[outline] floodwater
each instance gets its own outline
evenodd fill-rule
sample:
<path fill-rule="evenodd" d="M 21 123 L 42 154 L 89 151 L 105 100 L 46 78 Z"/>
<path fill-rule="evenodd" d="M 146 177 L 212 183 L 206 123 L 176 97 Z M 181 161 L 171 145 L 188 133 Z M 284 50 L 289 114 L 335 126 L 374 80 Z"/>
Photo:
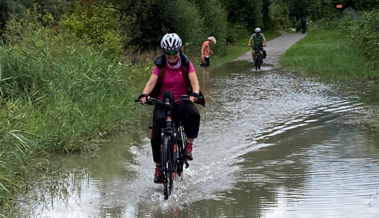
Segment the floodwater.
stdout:
<path fill-rule="evenodd" d="M 337 88 L 269 68 L 256 72 L 251 64 L 244 61 L 229 63 L 219 68 L 211 70 L 210 78 L 203 77 L 201 71 L 198 72 L 200 82 L 207 104 L 205 108 L 199 107 L 202 117 L 200 133 L 193 151 L 194 161 L 190 162 L 190 166 L 184 173 L 183 181 L 177 183 L 172 196 L 166 201 L 163 197 L 163 186 L 153 183 L 154 166 L 148 136 L 152 108 L 148 106 L 141 106 L 136 109 L 139 119 L 126 133 L 120 134 L 104 142 L 104 149 L 90 155 L 70 156 L 63 157 L 50 161 L 61 169 L 49 178 L 42 178 L 44 183 L 39 184 L 37 201 L 27 203 L 33 207 L 30 217 L 201 217 L 283 217 L 287 218 L 300 217 L 352 217 L 379 217 L 379 137 L 357 129 L 351 120 L 365 112 L 365 106 L 355 94 L 339 93 Z"/>

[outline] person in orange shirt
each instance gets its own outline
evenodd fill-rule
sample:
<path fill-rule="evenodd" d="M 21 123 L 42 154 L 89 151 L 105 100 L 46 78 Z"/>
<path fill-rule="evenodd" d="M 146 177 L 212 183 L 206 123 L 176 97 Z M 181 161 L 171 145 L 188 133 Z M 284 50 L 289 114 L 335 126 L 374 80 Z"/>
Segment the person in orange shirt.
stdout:
<path fill-rule="evenodd" d="M 208 76 L 210 67 L 210 61 L 209 63 L 210 54 L 213 54 L 213 51 L 209 49 L 211 44 L 216 44 L 216 41 L 215 37 L 211 36 L 209 37 L 208 37 L 207 41 L 204 42 L 202 46 L 201 53 L 201 62 L 203 62 L 199 65 L 202 67 L 204 67 L 203 72 L 204 76 Z"/>

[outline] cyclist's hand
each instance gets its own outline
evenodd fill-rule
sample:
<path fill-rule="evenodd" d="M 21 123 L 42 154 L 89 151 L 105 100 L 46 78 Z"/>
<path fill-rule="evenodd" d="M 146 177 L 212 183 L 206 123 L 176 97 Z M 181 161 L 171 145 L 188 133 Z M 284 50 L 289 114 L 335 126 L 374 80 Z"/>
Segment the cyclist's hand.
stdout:
<path fill-rule="evenodd" d="M 137 98 L 140 100 L 141 104 L 145 104 L 147 100 L 147 94 L 142 94 Z"/>
<path fill-rule="evenodd" d="M 208 51 L 210 52 L 208 53 L 213 54 L 213 51 L 211 50 Z"/>
<path fill-rule="evenodd" d="M 191 94 L 190 95 L 190 101 L 192 102 L 197 101 L 198 97 L 199 99 L 199 94 L 195 92 Z"/>
<path fill-rule="evenodd" d="M 252 45 L 248 44 L 249 47 L 252 47 L 250 46 Z"/>

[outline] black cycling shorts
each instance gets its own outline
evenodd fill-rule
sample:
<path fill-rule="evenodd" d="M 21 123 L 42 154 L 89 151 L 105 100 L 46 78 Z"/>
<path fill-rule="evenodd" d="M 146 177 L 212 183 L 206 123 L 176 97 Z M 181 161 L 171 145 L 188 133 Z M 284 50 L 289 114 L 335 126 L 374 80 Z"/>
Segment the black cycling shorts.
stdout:
<path fill-rule="evenodd" d="M 205 57 L 204 60 L 205 61 L 200 64 L 201 67 L 206 67 L 210 66 L 210 62 L 209 59 L 211 58 L 207 57 L 209 58 Z"/>
<path fill-rule="evenodd" d="M 261 46 L 253 46 L 253 50 L 255 50 L 257 52 L 263 51 L 263 45 L 259 45 Z"/>

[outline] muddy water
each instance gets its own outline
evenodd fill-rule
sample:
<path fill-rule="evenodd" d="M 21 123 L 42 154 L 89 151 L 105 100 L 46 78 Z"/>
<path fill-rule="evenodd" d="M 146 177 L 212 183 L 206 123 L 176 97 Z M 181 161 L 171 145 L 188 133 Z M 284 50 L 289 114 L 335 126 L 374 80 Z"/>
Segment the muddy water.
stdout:
<path fill-rule="evenodd" d="M 153 183 L 154 166 L 152 160 L 147 127 L 150 123 L 151 108 L 141 106 L 136 111 L 141 117 L 134 127 L 129 131 L 105 142 L 107 148 L 91 155 L 64 157 L 51 161 L 62 169 L 58 176 L 44 179 L 51 182 L 40 185 L 39 201 L 33 203 L 33 217 L 362 217 L 379 217 L 379 137 L 361 132 L 350 123 L 351 119 L 363 113 L 364 104 L 354 95 L 345 96 L 336 92 L 334 88 L 306 79 L 272 70 L 255 72 L 249 62 L 234 62 L 212 71 L 210 78 L 200 76 L 200 82 L 207 101 L 207 108 L 200 108 L 202 119 L 200 134 L 193 152 L 194 160 L 185 172 L 184 178 L 175 188 L 174 193 L 168 201 L 163 200 L 162 186 Z"/>

